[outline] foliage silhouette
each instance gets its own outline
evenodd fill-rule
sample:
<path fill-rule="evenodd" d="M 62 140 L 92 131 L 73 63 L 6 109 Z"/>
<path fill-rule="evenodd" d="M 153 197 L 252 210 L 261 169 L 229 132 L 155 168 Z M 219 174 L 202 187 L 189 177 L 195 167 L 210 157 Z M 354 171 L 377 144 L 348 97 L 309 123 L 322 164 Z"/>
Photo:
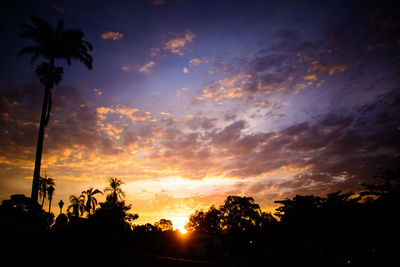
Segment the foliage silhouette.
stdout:
<path fill-rule="evenodd" d="M 122 198 L 126 194 L 122 191 L 121 186 L 124 182 L 116 178 L 109 178 L 109 185 L 104 191 L 109 193 L 106 197 L 106 201 L 101 203 L 100 204 L 100 208 L 98 208 L 90 218 L 91 225 L 97 228 L 105 229 L 107 231 L 116 232 L 123 232 L 127 230 L 131 230 L 132 228 L 133 221 L 139 217 L 138 214 L 132 214 L 128 212 L 131 208 L 131 205 L 126 205 L 125 200 L 117 200 Z"/>
<path fill-rule="evenodd" d="M 53 197 L 53 196 L 55 189 L 51 184 L 47 189 L 47 193 L 49 202 L 49 214 L 51 211 L 51 204 Z"/>
<path fill-rule="evenodd" d="M 84 201 L 84 197 L 82 196 L 78 197 L 74 195 L 71 195 L 69 200 L 70 200 L 71 205 L 68 206 L 67 210 L 68 214 L 73 216 L 78 217 L 81 215 L 83 215 L 85 208 Z M 69 211 L 72 210 L 72 212 Z"/>
<path fill-rule="evenodd" d="M 39 195 L 42 199 L 41 207 L 43 208 L 44 202 L 47 196 L 48 190 L 49 187 L 55 185 L 54 179 L 49 177 L 46 174 L 44 177 L 40 177 L 39 182 Z"/>
<path fill-rule="evenodd" d="M 216 235 L 221 234 L 232 234 L 244 232 L 254 232 L 259 230 L 264 226 L 277 222 L 271 214 L 262 212 L 258 204 L 254 203 L 254 199 L 250 197 L 228 196 L 223 205 L 218 209 L 213 206 L 210 207 L 208 211 L 198 210 L 193 214 L 189 216 L 189 221 L 185 228 L 189 231 L 212 234 Z"/>
<path fill-rule="evenodd" d="M 154 226 L 160 230 L 161 231 L 173 231 L 173 224 L 171 220 L 164 219 L 160 219 L 159 221 L 154 224 Z"/>
<path fill-rule="evenodd" d="M 85 210 L 85 202 L 83 197 L 71 196 L 70 217 L 60 213 L 52 227 L 53 215 L 42 210 L 39 204 L 34 205 L 29 199 L 22 195 L 13 195 L 10 200 L 4 200 L 0 208 L 0 227 L 3 244 L 8 244 L 2 251 L 16 259 L 24 250 L 39 262 L 43 259 L 41 252 L 48 252 L 48 263 L 52 264 L 72 248 L 80 254 L 73 261 L 89 265 L 95 259 L 97 264 L 124 265 L 134 262 L 138 266 L 148 266 L 148 259 L 160 263 L 154 266 L 166 265 L 164 261 L 141 257 L 143 252 L 171 257 L 222 262 L 216 267 L 226 263 L 237 266 L 397 266 L 397 247 L 392 245 L 398 240 L 400 220 L 396 215 L 399 204 L 398 186 L 399 176 L 394 172 L 385 172 L 377 178 L 385 180 L 378 184 L 364 185 L 366 190 L 357 193 L 337 191 L 324 196 L 300 195 L 276 201 L 281 206 L 275 209 L 279 222 L 270 214 L 262 211 L 251 197 L 229 196 L 220 207 L 211 206 L 207 211 L 198 210 L 190 216 L 187 226 L 189 233 L 183 237 L 178 231 L 172 231 L 172 222 L 166 219 L 162 219 L 154 224 L 132 225 L 139 215 L 130 213 L 132 207 L 116 196 L 116 190 L 110 190 L 104 202 L 99 203 L 99 207 L 87 218 L 79 217 Z M 118 187 L 121 191 L 122 180 Z"/>
<path fill-rule="evenodd" d="M 97 223 L 103 224 L 104 226 L 116 229 L 131 229 L 133 221 L 140 217 L 136 214 L 132 214 L 127 212 L 131 209 L 131 205 L 126 205 L 124 201 L 115 201 L 114 196 L 107 196 L 106 201 L 100 204 L 100 208 L 96 210 L 92 216 L 92 220 Z"/>
<path fill-rule="evenodd" d="M 110 193 L 106 196 L 109 197 L 115 202 L 119 201 L 118 200 L 118 199 L 123 200 L 124 196 L 125 198 L 125 193 L 122 191 L 121 186 L 125 183 L 117 178 L 111 177 L 113 178 L 109 178 L 109 186 L 104 189 L 104 192 L 108 193 Z"/>
<path fill-rule="evenodd" d="M 92 45 L 88 42 L 83 40 L 84 35 L 81 30 L 71 29 L 64 30 L 64 22 L 60 19 L 55 29 L 51 24 L 40 18 L 35 16 L 31 16 L 32 25 L 21 23 L 20 26 L 21 31 L 20 38 L 31 40 L 35 44 L 22 48 L 17 55 L 32 54 L 31 63 L 32 65 L 40 56 L 47 60 L 38 65 L 35 71 L 40 81 L 44 85 L 45 90 L 42 108 L 36 152 L 34 172 L 33 176 L 31 197 L 32 201 L 38 202 L 38 193 L 43 142 L 45 128 L 49 121 L 51 109 L 51 91 L 55 84 L 60 84 L 64 68 L 55 66 L 55 59 L 61 59 L 66 60 L 68 65 L 71 65 L 71 60 L 76 59 L 83 63 L 90 71 L 92 68 L 92 57 L 88 52 L 93 49 Z"/>
<path fill-rule="evenodd" d="M 101 190 L 95 189 L 94 191 L 92 187 L 85 191 L 82 191 L 82 197 L 86 196 L 86 202 L 85 207 L 86 213 L 87 211 L 90 217 L 90 212 L 93 208 L 94 211 L 97 204 L 97 199 L 93 196 L 96 194 L 102 194 Z"/>
<path fill-rule="evenodd" d="M 262 212 L 258 204 L 255 204 L 253 198 L 249 197 L 232 196 L 228 196 L 224 204 L 220 207 L 222 224 L 222 230 L 228 232 L 232 232 L 251 231 L 260 226 L 261 222 L 261 216 Z"/>
<path fill-rule="evenodd" d="M 204 212 L 203 210 L 198 210 L 193 214 L 189 216 L 189 221 L 185 227 L 186 230 L 196 232 L 202 233 L 217 234 L 222 233 L 221 211 L 213 206 L 211 206 L 208 211 Z"/>

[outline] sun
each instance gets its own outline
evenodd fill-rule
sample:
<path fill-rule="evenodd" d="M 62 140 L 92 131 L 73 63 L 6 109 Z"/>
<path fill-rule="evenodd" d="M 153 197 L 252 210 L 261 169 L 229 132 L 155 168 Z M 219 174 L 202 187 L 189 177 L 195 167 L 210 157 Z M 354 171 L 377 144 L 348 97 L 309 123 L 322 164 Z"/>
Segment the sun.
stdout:
<path fill-rule="evenodd" d="M 186 223 L 187 225 L 188 219 L 187 217 L 174 217 L 176 218 L 171 218 L 172 224 L 173 222 L 173 228 L 176 230 L 180 230 L 178 231 L 182 234 L 186 234 L 187 232 L 187 230 L 185 228 Z"/>

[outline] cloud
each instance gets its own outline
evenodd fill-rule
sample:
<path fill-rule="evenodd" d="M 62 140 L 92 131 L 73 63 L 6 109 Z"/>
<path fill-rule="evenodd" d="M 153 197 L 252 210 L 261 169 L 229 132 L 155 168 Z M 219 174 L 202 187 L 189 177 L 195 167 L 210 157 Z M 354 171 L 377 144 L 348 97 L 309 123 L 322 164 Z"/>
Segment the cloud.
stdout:
<path fill-rule="evenodd" d="M 185 72 L 185 74 L 189 73 L 189 69 L 186 67 L 185 66 L 182 70 L 184 74 Z"/>
<path fill-rule="evenodd" d="M 154 67 L 156 63 L 153 61 L 149 61 L 148 63 L 143 66 L 138 68 L 138 72 L 143 73 L 150 73 L 152 68 Z"/>
<path fill-rule="evenodd" d="M 251 121 L 242 120 L 235 114 L 226 112 L 225 122 L 213 116 L 203 114 L 187 116 L 179 120 L 169 113 L 162 113 L 160 119 L 154 120 L 149 112 L 125 106 L 111 106 L 95 107 L 83 98 L 79 91 L 72 87 L 59 87 L 54 92 L 53 112 L 46 139 L 43 166 L 64 179 L 86 179 L 91 176 L 105 177 L 111 173 L 125 179 L 139 180 L 149 178 L 182 177 L 198 181 L 210 176 L 247 181 L 237 192 L 247 192 L 260 196 L 270 190 L 275 190 L 264 198 L 274 198 L 294 194 L 330 192 L 334 190 L 345 189 L 357 190 L 363 181 L 369 181 L 379 170 L 396 166 L 400 163 L 398 155 L 400 148 L 397 118 L 400 111 L 400 100 L 398 89 L 388 92 L 355 109 L 332 111 L 315 115 L 309 120 L 285 125 L 278 129 L 265 131 L 254 129 Z M 13 167 L 31 171 L 40 106 L 35 103 L 40 102 L 42 87 L 27 84 L 1 92 L 0 123 L 2 127 L 0 134 L 0 164 L 8 168 Z M 264 99 L 259 108 L 274 105 L 272 100 Z M 279 177 L 272 180 L 273 174 Z"/>
<path fill-rule="evenodd" d="M 190 60 L 189 63 L 190 66 L 197 66 L 201 64 L 206 64 L 208 63 L 210 59 L 206 58 L 194 58 Z"/>
<path fill-rule="evenodd" d="M 336 63 L 322 64 L 317 61 L 313 61 L 307 72 L 310 73 L 318 72 L 322 73 L 327 72 L 330 74 L 328 75 L 333 75 L 336 73 L 341 73 L 348 69 L 349 67 L 347 64 L 343 63 Z M 307 75 L 308 77 L 311 75 Z"/>
<path fill-rule="evenodd" d="M 100 116 L 104 119 L 105 117 L 103 116 L 110 114 L 114 114 L 122 116 L 126 116 L 128 118 L 133 122 L 150 120 L 151 116 L 150 112 L 143 111 L 139 110 L 139 109 L 126 107 L 122 105 L 118 106 L 114 108 L 108 107 L 101 107 L 97 108 L 97 111 Z"/>
<path fill-rule="evenodd" d="M 122 33 L 110 31 L 106 32 L 105 32 L 101 34 L 101 38 L 104 40 L 121 40 L 124 36 L 124 34 Z"/>
<path fill-rule="evenodd" d="M 102 95 L 102 91 L 98 90 L 100 89 L 94 88 L 93 91 L 94 92 L 96 96 L 101 96 Z"/>
<path fill-rule="evenodd" d="M 161 50 L 159 47 L 154 47 L 150 49 L 149 56 L 152 57 L 157 57 L 159 53 Z"/>
<path fill-rule="evenodd" d="M 215 81 L 208 83 L 206 87 L 202 90 L 198 92 L 196 96 L 193 98 L 194 102 L 200 102 L 208 100 L 212 100 L 215 102 L 220 102 L 225 99 L 244 99 L 252 95 L 252 93 L 245 89 L 252 75 L 241 72 L 223 79 Z"/>
<path fill-rule="evenodd" d="M 197 116 L 187 115 L 185 119 L 185 123 L 189 126 L 190 129 L 195 130 L 210 130 L 215 128 L 216 126 L 217 118 L 216 118 L 209 116 Z"/>
<path fill-rule="evenodd" d="M 182 93 L 189 90 L 189 88 L 185 87 L 181 89 L 178 89 L 176 95 L 178 97 L 180 97 Z"/>
<path fill-rule="evenodd" d="M 192 32 L 188 31 L 183 37 L 179 37 L 171 39 L 168 41 L 164 43 L 163 49 L 169 51 L 174 54 L 178 54 L 178 55 L 182 56 L 188 51 L 187 49 L 187 45 L 193 42 L 195 36 Z"/>

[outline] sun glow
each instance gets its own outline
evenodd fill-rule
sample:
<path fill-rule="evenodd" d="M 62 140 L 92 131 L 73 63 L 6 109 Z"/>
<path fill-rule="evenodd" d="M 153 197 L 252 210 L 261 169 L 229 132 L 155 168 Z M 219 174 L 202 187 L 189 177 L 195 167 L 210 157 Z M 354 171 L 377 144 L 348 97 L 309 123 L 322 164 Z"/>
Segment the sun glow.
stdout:
<path fill-rule="evenodd" d="M 182 234 L 186 234 L 187 232 L 187 230 L 185 228 L 186 223 L 187 225 L 188 219 L 187 217 L 175 217 L 177 218 L 172 218 L 171 221 L 172 221 L 174 230 L 180 230 L 178 231 Z"/>

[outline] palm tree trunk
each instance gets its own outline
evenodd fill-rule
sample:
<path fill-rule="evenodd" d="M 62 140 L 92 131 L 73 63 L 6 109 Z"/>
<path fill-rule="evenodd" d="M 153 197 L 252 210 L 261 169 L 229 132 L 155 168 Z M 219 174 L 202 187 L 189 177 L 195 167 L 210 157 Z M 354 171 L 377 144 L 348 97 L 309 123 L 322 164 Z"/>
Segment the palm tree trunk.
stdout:
<path fill-rule="evenodd" d="M 49 93 L 50 89 L 46 86 L 45 90 L 44 101 L 43 99 L 42 112 L 40 122 L 38 138 L 36 151 L 35 164 L 33 177 L 32 188 L 31 196 L 31 200 L 36 203 L 38 202 L 38 191 L 40 175 L 41 161 L 42 156 L 43 140 L 44 138 L 45 122 Z"/>
<path fill-rule="evenodd" d="M 42 108 L 39 130 L 35 160 L 35 164 L 33 176 L 31 196 L 31 200 L 35 203 L 39 202 L 38 201 L 38 191 L 40 175 L 41 162 L 43 145 L 44 136 L 45 128 L 46 115 L 48 107 L 48 102 L 50 95 L 50 91 L 52 87 L 52 81 L 48 81 L 48 83 L 45 88 L 45 93 Z M 50 60 L 50 65 L 49 70 L 53 74 L 54 64 L 54 56 Z"/>
<path fill-rule="evenodd" d="M 51 204 L 52 198 L 49 198 L 49 214 L 51 210 Z"/>
<path fill-rule="evenodd" d="M 43 196 L 41 206 L 43 208 L 44 203 L 46 195 L 43 194 Z"/>

